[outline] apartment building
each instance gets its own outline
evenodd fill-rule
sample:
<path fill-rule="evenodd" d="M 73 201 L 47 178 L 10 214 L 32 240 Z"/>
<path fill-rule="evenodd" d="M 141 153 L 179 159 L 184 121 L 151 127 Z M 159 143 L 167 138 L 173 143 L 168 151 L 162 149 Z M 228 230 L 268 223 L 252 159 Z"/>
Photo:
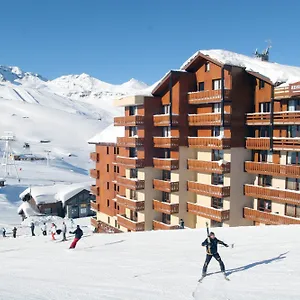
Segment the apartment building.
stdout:
<path fill-rule="evenodd" d="M 211 227 L 262 224 L 300 223 L 297 204 L 300 200 L 297 195 L 299 172 L 297 165 L 298 160 L 297 143 L 298 128 L 297 115 L 298 103 L 296 99 L 299 95 L 298 84 L 290 84 L 286 82 L 300 75 L 300 68 L 293 68 L 293 72 L 287 67 L 226 51 L 211 50 L 197 52 L 178 70 L 168 72 L 153 88 L 150 94 L 131 96 L 116 100 L 115 105 L 125 108 L 125 116 L 115 118 L 114 126 L 124 128 L 124 134 L 118 137 L 110 147 L 120 150 L 108 157 L 105 153 L 105 141 L 98 142 L 96 146 L 98 157 L 92 156 L 98 162 L 93 173 L 98 178 L 95 185 L 97 218 L 92 220 L 94 226 L 99 229 L 108 225 L 114 228 L 110 231 L 136 231 L 166 229 L 178 229 L 181 218 L 185 222 L 185 226 L 192 228 L 204 227 L 207 221 Z M 106 189 L 101 195 L 102 175 L 105 182 L 112 182 L 114 190 Z M 101 160 L 119 169 L 108 177 L 107 170 Z M 107 200 L 115 204 L 109 210 Z"/>

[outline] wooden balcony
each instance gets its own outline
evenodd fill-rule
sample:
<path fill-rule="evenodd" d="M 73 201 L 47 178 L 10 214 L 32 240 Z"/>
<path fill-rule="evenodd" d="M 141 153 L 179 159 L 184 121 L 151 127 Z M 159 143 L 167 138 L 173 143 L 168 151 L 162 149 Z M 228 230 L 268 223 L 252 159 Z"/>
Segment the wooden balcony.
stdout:
<path fill-rule="evenodd" d="M 100 192 L 100 191 L 99 187 L 95 185 L 91 185 L 91 189 L 90 187 L 91 191 L 91 193 L 95 195 L 95 196 L 99 196 Z"/>
<path fill-rule="evenodd" d="M 204 91 L 192 92 L 188 93 L 188 100 L 189 104 L 197 104 L 214 103 L 221 102 L 222 100 L 221 90 L 212 90 L 210 91 Z M 226 89 L 225 92 L 225 101 L 229 101 L 230 99 L 230 94 L 231 90 Z"/>
<path fill-rule="evenodd" d="M 90 153 L 90 159 L 95 162 L 99 162 L 99 154 L 95 152 L 91 152 L 93 153 Z"/>
<path fill-rule="evenodd" d="M 132 116 L 128 116 L 116 117 L 114 119 L 114 126 L 135 126 L 144 125 L 144 116 L 138 115 L 130 115 Z"/>
<path fill-rule="evenodd" d="M 278 138 L 274 137 L 273 140 L 273 149 L 276 150 L 285 150 L 296 151 L 300 151 L 300 138 L 281 138 L 283 137 Z M 247 149 L 258 150 L 269 150 L 270 148 L 270 138 L 247 138 L 246 143 L 246 147 Z"/>
<path fill-rule="evenodd" d="M 219 222 L 229 221 L 230 217 L 230 210 L 218 209 L 214 209 L 216 208 L 202 206 L 198 204 L 188 202 L 187 205 L 187 210 L 188 212 L 205 218 Z"/>
<path fill-rule="evenodd" d="M 144 145 L 144 138 L 134 137 L 118 137 L 117 140 L 117 145 L 120 147 L 140 147 Z"/>
<path fill-rule="evenodd" d="M 90 177 L 94 178 L 95 179 L 99 179 L 99 171 L 95 169 L 91 169 L 90 172 Z"/>
<path fill-rule="evenodd" d="M 203 161 L 195 159 L 188 159 L 188 169 L 192 171 L 196 171 L 202 173 L 214 173 L 221 174 L 230 173 L 230 162 L 225 162 L 224 164 L 221 160 L 220 162 L 216 161 Z"/>
<path fill-rule="evenodd" d="M 246 147 L 247 149 L 256 150 L 269 150 L 270 148 L 270 139 L 268 138 L 247 138 L 246 141 Z"/>
<path fill-rule="evenodd" d="M 161 191 L 170 193 L 174 192 L 178 192 L 179 190 L 179 182 L 163 181 L 165 180 L 154 179 L 153 181 L 153 185 L 154 189 Z"/>
<path fill-rule="evenodd" d="M 153 120 L 154 126 L 170 126 L 170 115 L 168 114 L 162 114 L 158 115 L 154 115 L 153 117 Z M 179 123 L 179 116 L 177 115 L 172 115 L 172 126 L 177 126 Z"/>
<path fill-rule="evenodd" d="M 188 119 L 189 126 L 221 126 L 222 124 L 222 118 L 221 113 L 206 113 L 202 114 L 189 114 Z M 224 114 L 224 121 L 225 125 L 231 124 L 230 123 L 231 119 L 231 115 L 229 114 Z"/>
<path fill-rule="evenodd" d="M 246 184 L 244 187 L 244 192 L 246 196 L 268 200 L 270 200 L 279 203 L 296 205 L 300 205 L 300 193 L 299 191 L 287 190 L 283 190 L 270 187 L 265 187 L 254 185 L 250 185 Z"/>
<path fill-rule="evenodd" d="M 154 147 L 159 148 L 178 148 L 179 144 L 179 138 L 177 137 L 153 137 Z"/>
<path fill-rule="evenodd" d="M 160 158 L 153 158 L 153 162 L 154 168 L 164 170 L 177 170 L 179 167 L 179 161 L 178 159 Z"/>
<path fill-rule="evenodd" d="M 244 210 L 244 218 L 252 221 L 268 225 L 281 225 L 296 224 L 300 224 L 300 219 L 280 215 L 266 212 L 264 212 L 249 208 L 245 207 Z"/>
<path fill-rule="evenodd" d="M 122 233 L 122 231 L 102 221 L 98 220 L 97 219 L 92 217 L 91 220 L 91 225 L 95 228 L 97 233 L 106 233 L 110 234 L 115 233 Z"/>
<path fill-rule="evenodd" d="M 128 198 L 123 196 L 117 195 L 117 204 L 126 208 L 130 209 L 130 210 L 138 212 L 139 211 L 143 211 L 145 208 L 145 201 L 139 201 Z"/>
<path fill-rule="evenodd" d="M 290 98 L 290 95 L 289 86 L 285 86 L 287 87 L 276 87 L 274 90 L 274 99 L 283 99 Z"/>
<path fill-rule="evenodd" d="M 175 214 L 179 212 L 179 204 L 177 203 L 172 203 L 164 202 L 156 200 L 153 200 L 153 209 L 156 211 L 167 214 Z"/>
<path fill-rule="evenodd" d="M 229 149 L 230 147 L 231 142 L 230 138 L 209 137 L 188 137 L 188 143 L 189 147 L 193 148 L 204 149 L 217 149 L 215 150 Z"/>
<path fill-rule="evenodd" d="M 140 180 L 136 178 L 127 178 L 119 176 L 117 178 L 117 184 L 125 187 L 126 188 L 133 190 L 141 190 L 145 188 L 145 182 L 144 180 Z"/>
<path fill-rule="evenodd" d="M 264 162 L 254 162 L 248 161 L 246 162 L 245 163 L 245 171 L 249 173 L 256 174 L 270 175 L 278 177 L 300 178 L 300 165 L 286 165 L 276 164 Z"/>
<path fill-rule="evenodd" d="M 289 125 L 300 124 L 300 111 L 292 111 L 288 112 L 274 112 L 273 119 L 273 124 L 278 125 Z M 246 115 L 246 121 L 247 125 L 270 125 L 271 123 L 271 117 L 270 113 L 252 113 Z"/>
<path fill-rule="evenodd" d="M 92 201 L 90 201 L 91 209 L 92 210 L 96 212 L 99 211 L 99 203 Z"/>
<path fill-rule="evenodd" d="M 129 157 L 117 156 L 116 158 L 116 162 L 117 164 L 125 166 L 127 168 L 144 168 L 144 159 L 139 159 L 136 157 Z"/>
<path fill-rule="evenodd" d="M 230 195 L 230 186 L 222 186 L 206 184 L 202 184 L 197 182 L 192 181 L 188 181 L 188 190 L 189 192 L 193 192 L 197 194 L 202 195 L 213 197 L 222 198 L 231 196 Z"/>
<path fill-rule="evenodd" d="M 159 221 L 153 220 L 153 229 L 156 230 L 175 230 L 180 228 L 179 225 L 172 225 L 164 223 Z"/>
<path fill-rule="evenodd" d="M 98 227 L 98 222 L 96 218 L 97 217 L 91 217 L 90 220 L 92 226 L 97 229 Z"/>
<path fill-rule="evenodd" d="M 124 215 L 117 214 L 117 221 L 119 225 L 126 228 L 131 231 L 144 231 L 145 229 L 145 222 L 137 222 L 129 219 Z"/>

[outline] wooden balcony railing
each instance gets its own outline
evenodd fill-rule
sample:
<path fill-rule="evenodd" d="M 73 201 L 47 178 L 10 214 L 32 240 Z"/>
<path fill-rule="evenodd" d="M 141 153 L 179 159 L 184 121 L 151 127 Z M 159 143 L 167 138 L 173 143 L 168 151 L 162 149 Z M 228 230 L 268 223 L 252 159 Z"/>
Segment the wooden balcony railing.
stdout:
<path fill-rule="evenodd" d="M 134 126 L 143 125 L 144 123 L 144 116 L 138 115 L 132 115 L 130 116 L 115 117 L 114 120 L 114 126 Z"/>
<path fill-rule="evenodd" d="M 174 192 L 178 192 L 179 190 L 179 182 L 163 181 L 165 180 L 154 179 L 153 181 L 153 185 L 154 189 L 161 191 L 170 193 Z"/>
<path fill-rule="evenodd" d="M 144 138 L 132 137 L 118 137 L 117 140 L 117 145 L 120 147 L 138 147 L 143 146 L 144 142 Z"/>
<path fill-rule="evenodd" d="M 144 159 L 138 159 L 137 157 L 131 158 L 133 157 L 129 157 L 117 156 L 116 159 L 116 163 L 120 165 L 124 165 L 127 168 L 144 168 Z"/>
<path fill-rule="evenodd" d="M 117 214 L 117 221 L 119 225 L 126 228 L 131 231 L 144 231 L 145 229 L 145 222 L 137 222 L 129 219 L 124 215 Z"/>
<path fill-rule="evenodd" d="M 92 201 L 90 201 L 91 210 L 95 211 L 95 212 L 99 211 L 99 203 Z"/>
<path fill-rule="evenodd" d="M 193 148 L 206 149 L 229 149 L 230 147 L 231 142 L 230 138 L 207 137 L 188 137 L 188 143 L 189 147 Z"/>
<path fill-rule="evenodd" d="M 93 153 L 90 153 L 90 159 L 95 162 L 99 162 L 99 154 L 95 152 L 91 152 Z"/>
<path fill-rule="evenodd" d="M 273 119 L 273 124 L 278 125 L 300 124 L 300 111 L 290 111 L 288 112 L 274 112 Z M 246 115 L 246 119 L 247 125 L 269 125 L 271 122 L 271 117 L 270 113 L 252 113 Z"/>
<path fill-rule="evenodd" d="M 209 91 L 201 91 L 188 93 L 188 98 L 189 104 L 199 104 L 212 103 L 221 102 L 222 100 L 221 90 L 213 90 Z M 230 100 L 230 90 L 226 89 L 225 92 L 225 99 L 223 99 L 227 101 Z"/>
<path fill-rule="evenodd" d="M 300 219 L 280 215 L 266 212 L 264 212 L 249 208 L 245 207 L 244 210 L 244 218 L 252 221 L 268 225 L 279 225 L 296 224 L 300 224 Z"/>
<path fill-rule="evenodd" d="M 245 171 L 249 173 L 255 174 L 259 174 L 276 176 L 281 177 L 300 178 L 300 165 L 285 165 L 277 164 L 262 162 L 254 162 L 249 161 L 245 162 Z"/>
<path fill-rule="evenodd" d="M 231 196 L 230 195 L 230 186 L 221 186 L 215 185 L 203 184 L 196 182 L 192 181 L 188 181 L 188 191 L 193 192 L 197 194 L 202 195 L 213 197 L 222 198 Z"/>
<path fill-rule="evenodd" d="M 179 167 L 179 160 L 177 159 L 159 158 L 153 158 L 153 162 L 154 168 L 158 169 L 167 170 L 177 170 Z"/>
<path fill-rule="evenodd" d="M 154 147 L 159 148 L 177 148 L 179 145 L 179 138 L 177 137 L 153 137 Z"/>
<path fill-rule="evenodd" d="M 285 86 L 287 87 L 276 87 L 274 90 L 274 99 L 281 99 L 290 98 L 289 86 Z"/>
<path fill-rule="evenodd" d="M 188 212 L 205 218 L 219 222 L 221 222 L 228 221 L 230 218 L 230 210 L 218 209 L 214 209 L 216 208 L 202 206 L 198 204 L 188 202 L 187 205 L 187 210 Z"/>
<path fill-rule="evenodd" d="M 154 126 L 169 126 L 170 124 L 170 115 L 168 114 L 161 114 L 159 115 L 155 115 L 153 116 L 153 120 Z M 179 121 L 179 116 L 177 115 L 172 115 L 172 125 L 174 126 L 178 125 Z"/>
<path fill-rule="evenodd" d="M 130 210 L 138 212 L 139 211 L 143 211 L 145 208 L 145 201 L 139 201 L 128 198 L 123 196 L 117 195 L 117 204 L 126 208 L 130 209 Z"/>
<path fill-rule="evenodd" d="M 195 159 L 188 159 L 188 169 L 190 170 L 199 172 L 204 173 L 215 173 L 219 174 L 230 173 L 230 162 L 214 161 L 203 161 Z"/>
<path fill-rule="evenodd" d="M 270 113 L 249 113 L 247 114 L 246 115 L 246 124 L 249 125 L 269 125 L 270 123 Z"/>
<path fill-rule="evenodd" d="M 91 217 L 90 221 L 92 226 L 97 229 L 98 229 L 98 222 L 96 218 L 97 217 Z"/>
<path fill-rule="evenodd" d="M 100 192 L 99 194 L 100 190 L 99 187 L 95 185 L 91 185 L 91 189 L 90 187 L 92 193 L 96 196 L 99 196 Z"/>
<path fill-rule="evenodd" d="M 290 150 L 299 151 L 300 149 L 300 138 L 274 138 L 273 141 L 273 148 L 276 150 Z"/>
<path fill-rule="evenodd" d="M 146 181 L 135 178 L 127 178 L 119 176 L 117 178 L 117 184 L 125 187 L 126 188 L 133 190 L 140 190 L 145 188 L 145 182 Z"/>
<path fill-rule="evenodd" d="M 177 203 L 171 203 L 159 201 L 157 200 L 153 200 L 153 209 L 156 211 L 167 214 L 175 214 L 179 212 L 179 204 Z"/>
<path fill-rule="evenodd" d="M 178 225 L 172 225 L 164 223 L 159 221 L 153 220 L 153 229 L 156 230 L 175 230 L 180 228 L 180 226 Z"/>
<path fill-rule="evenodd" d="M 268 138 L 247 138 L 246 141 L 246 147 L 247 149 L 260 150 L 258 149 L 265 150 L 269 150 L 270 148 L 270 139 Z"/>
<path fill-rule="evenodd" d="M 122 231 L 102 221 L 98 220 L 95 218 L 91 218 L 91 225 L 96 228 L 96 232 L 101 233 L 106 233 L 110 234 L 115 233 L 122 233 Z"/>
<path fill-rule="evenodd" d="M 95 179 L 99 179 L 99 171 L 95 169 L 91 169 L 90 172 L 90 177 L 94 178 Z"/>
<path fill-rule="evenodd" d="M 222 124 L 222 118 L 221 113 L 205 113 L 201 114 L 190 114 L 188 117 L 189 126 L 221 126 Z M 224 121 L 225 125 L 226 125 L 230 124 L 231 119 L 231 115 L 229 114 L 224 114 Z"/>
<path fill-rule="evenodd" d="M 272 201 L 280 203 L 296 205 L 300 205 L 300 191 L 284 190 L 277 189 L 275 188 L 258 186 L 254 185 L 250 185 L 246 184 L 244 187 L 244 191 L 246 196 L 268 200 L 272 200 Z"/>

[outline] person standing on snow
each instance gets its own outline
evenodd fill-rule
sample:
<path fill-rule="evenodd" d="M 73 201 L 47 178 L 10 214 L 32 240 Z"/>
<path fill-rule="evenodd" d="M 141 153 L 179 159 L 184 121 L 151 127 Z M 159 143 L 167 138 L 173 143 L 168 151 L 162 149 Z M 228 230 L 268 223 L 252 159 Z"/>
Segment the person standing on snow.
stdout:
<path fill-rule="evenodd" d="M 35 236 L 35 233 L 34 232 L 35 226 L 34 222 L 31 222 L 30 229 L 31 227 L 31 232 L 32 236 Z"/>
<path fill-rule="evenodd" d="M 3 227 L 2 232 L 3 237 L 6 237 L 6 229 L 4 228 Z"/>
<path fill-rule="evenodd" d="M 62 231 L 63 237 L 62 241 L 67 241 L 66 237 L 67 229 L 65 222 L 63 222 L 62 227 Z"/>
<path fill-rule="evenodd" d="M 57 240 L 55 239 L 56 229 L 56 225 L 53 223 L 52 222 L 51 231 L 50 229 L 52 240 Z"/>
<path fill-rule="evenodd" d="M 69 233 L 71 234 L 75 234 L 75 237 L 69 249 L 74 249 L 76 247 L 77 243 L 81 238 L 83 234 L 83 232 L 78 224 L 77 227 L 75 231 L 73 232 L 70 231 Z"/>
<path fill-rule="evenodd" d="M 45 237 L 47 234 L 47 228 L 46 223 L 44 223 L 41 228 L 42 233 Z"/>
<path fill-rule="evenodd" d="M 207 253 L 205 262 L 203 268 L 202 273 L 202 277 L 205 277 L 207 272 L 207 268 L 213 256 L 217 261 L 218 261 L 220 266 L 221 271 L 225 276 L 225 266 L 218 252 L 217 245 L 220 244 L 226 246 L 224 247 L 228 247 L 228 245 L 222 241 L 218 240 L 213 232 L 210 232 L 209 236 L 208 237 L 201 245 L 206 247 L 206 253 Z"/>
<path fill-rule="evenodd" d="M 15 226 L 12 231 L 13 233 L 13 238 L 16 238 L 17 230 L 17 229 Z"/>

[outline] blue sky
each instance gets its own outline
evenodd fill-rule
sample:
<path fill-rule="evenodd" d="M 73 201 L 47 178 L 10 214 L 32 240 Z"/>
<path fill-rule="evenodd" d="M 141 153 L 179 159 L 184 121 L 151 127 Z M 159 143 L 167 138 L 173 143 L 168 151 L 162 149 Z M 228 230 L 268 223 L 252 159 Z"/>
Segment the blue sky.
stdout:
<path fill-rule="evenodd" d="M 296 0 L 279 1 L 275 0 L 253 1 L 233 0 L 76 0 L 16 0 L 1 2 L 0 65 L 17 65 L 24 70 L 38 73 L 50 79 L 67 74 L 79 74 L 84 72 L 110 83 L 122 83 L 133 77 L 150 84 L 156 81 L 172 68 L 177 69 L 190 56 L 199 49 L 225 49 L 249 55 L 253 53 L 257 46 L 260 50 L 267 46 L 265 40 L 272 39 L 271 60 L 280 63 L 296 65 L 300 66 L 299 19 L 300 1 Z"/>

